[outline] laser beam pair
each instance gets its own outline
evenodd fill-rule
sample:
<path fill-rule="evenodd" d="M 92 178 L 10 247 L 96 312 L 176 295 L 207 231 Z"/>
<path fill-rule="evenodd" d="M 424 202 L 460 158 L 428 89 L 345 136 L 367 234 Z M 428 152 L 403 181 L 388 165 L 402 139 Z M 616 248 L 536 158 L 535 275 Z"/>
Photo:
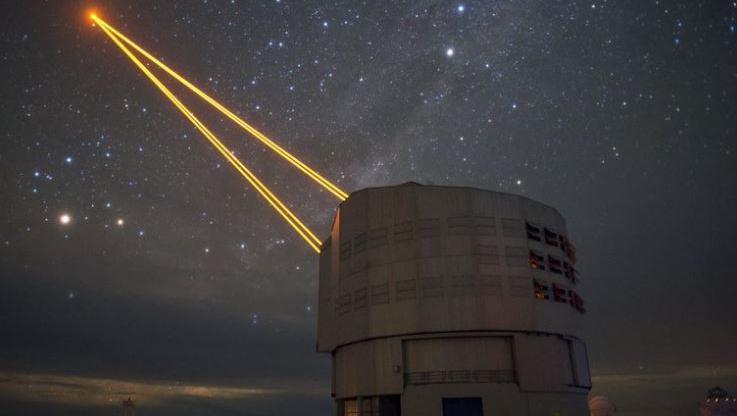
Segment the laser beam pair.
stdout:
<path fill-rule="evenodd" d="M 316 236 L 271 190 L 228 149 L 217 136 L 213 133 L 171 92 L 131 50 L 133 49 L 182 84 L 273 151 L 286 160 L 341 201 L 346 199 L 349 195 L 304 163 L 214 99 L 117 30 L 94 13 L 90 13 L 89 17 L 124 53 L 146 76 L 203 135 L 206 139 L 257 191 L 274 209 L 316 252 L 320 252 L 321 241 Z"/>

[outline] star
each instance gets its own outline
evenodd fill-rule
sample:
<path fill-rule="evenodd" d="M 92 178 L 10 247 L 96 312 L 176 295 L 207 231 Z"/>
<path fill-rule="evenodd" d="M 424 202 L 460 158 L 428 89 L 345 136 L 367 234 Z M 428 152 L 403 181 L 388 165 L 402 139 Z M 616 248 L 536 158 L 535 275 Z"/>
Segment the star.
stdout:
<path fill-rule="evenodd" d="M 446 56 L 449 57 L 453 57 L 455 53 L 454 48 L 452 47 L 450 47 L 446 49 Z"/>
<path fill-rule="evenodd" d="M 72 219 L 70 215 L 66 213 L 64 213 L 59 216 L 59 223 L 63 225 L 67 225 L 70 224 Z"/>

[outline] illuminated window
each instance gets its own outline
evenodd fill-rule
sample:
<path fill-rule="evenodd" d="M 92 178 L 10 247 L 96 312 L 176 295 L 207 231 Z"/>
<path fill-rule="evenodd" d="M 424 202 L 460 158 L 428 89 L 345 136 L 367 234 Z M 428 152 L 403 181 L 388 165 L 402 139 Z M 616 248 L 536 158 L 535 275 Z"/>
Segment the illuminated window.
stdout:
<path fill-rule="evenodd" d="M 535 298 L 541 300 L 545 300 L 549 299 L 549 287 L 547 283 L 538 280 L 534 280 L 534 292 Z"/>
<path fill-rule="evenodd" d="M 535 250 L 529 249 L 529 264 L 531 268 L 539 270 L 545 270 L 545 258 L 543 254 Z"/>
<path fill-rule="evenodd" d="M 351 399 L 349 400 L 343 400 L 342 403 L 343 410 L 342 415 L 345 416 L 359 416 L 358 404 L 356 399 Z"/>
<path fill-rule="evenodd" d="M 360 401 L 360 416 L 373 416 L 378 412 L 378 408 L 375 409 L 374 402 L 377 402 L 376 398 L 363 398 Z"/>
<path fill-rule="evenodd" d="M 338 414 L 341 416 L 400 416 L 401 412 L 401 405 L 400 396 L 385 396 L 363 397 L 355 399 L 348 399 L 339 401 L 339 410 Z"/>
<path fill-rule="evenodd" d="M 537 226 L 530 222 L 526 222 L 526 230 L 527 238 L 536 241 L 541 241 L 541 231 L 540 227 Z"/>

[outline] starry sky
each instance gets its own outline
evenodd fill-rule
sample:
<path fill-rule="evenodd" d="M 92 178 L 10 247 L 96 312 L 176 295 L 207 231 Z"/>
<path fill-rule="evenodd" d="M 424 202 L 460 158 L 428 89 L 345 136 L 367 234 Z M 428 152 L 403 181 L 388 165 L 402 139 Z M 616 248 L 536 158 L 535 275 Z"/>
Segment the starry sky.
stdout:
<path fill-rule="evenodd" d="M 135 395 L 141 415 L 321 415 L 331 412 L 329 359 L 315 352 L 317 257 L 106 37 L 84 17 L 91 5 L 109 22 L 346 190 L 412 181 L 442 185 L 467 185 L 522 194 L 557 207 L 568 220 L 569 234 L 578 247 L 594 393 L 611 396 L 621 415 L 694 415 L 697 402 L 713 384 L 737 391 L 737 243 L 737 2 L 722 0 L 622 0 L 354 1 L 241 0 L 80 2 L 28 0 L 0 4 L 0 415 L 97 415 L 118 413 L 120 399 Z M 157 73 L 203 121 L 321 237 L 327 234 L 337 200 L 161 73 Z"/>

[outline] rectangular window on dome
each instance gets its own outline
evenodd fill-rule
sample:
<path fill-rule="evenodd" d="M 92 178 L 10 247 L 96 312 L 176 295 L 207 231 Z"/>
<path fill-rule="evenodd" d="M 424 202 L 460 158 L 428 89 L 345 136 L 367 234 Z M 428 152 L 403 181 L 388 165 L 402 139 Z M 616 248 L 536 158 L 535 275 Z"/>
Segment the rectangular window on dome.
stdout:
<path fill-rule="evenodd" d="M 563 251 L 571 262 L 572 263 L 576 263 L 576 251 L 575 247 L 571 241 L 566 237 L 561 235 L 560 238 L 561 244 L 560 246 Z"/>
<path fill-rule="evenodd" d="M 537 280 L 534 280 L 534 295 L 536 299 L 542 300 L 546 300 L 550 298 L 548 283 Z"/>
<path fill-rule="evenodd" d="M 575 309 L 581 313 L 585 313 L 584 301 L 583 300 L 574 290 L 569 290 L 568 292 L 569 300 L 569 304 Z"/>
<path fill-rule="evenodd" d="M 536 241 L 540 242 L 542 240 L 541 235 L 541 228 L 536 225 L 530 222 L 526 222 L 526 230 L 527 238 Z"/>
<path fill-rule="evenodd" d="M 563 287 L 556 284 L 553 284 L 553 298 L 555 302 L 559 302 L 564 303 L 568 302 L 567 293 L 567 289 Z"/>
<path fill-rule="evenodd" d="M 522 219 L 502 218 L 502 232 L 505 237 L 513 237 L 524 238 L 525 234 Z"/>
<path fill-rule="evenodd" d="M 365 233 L 360 233 L 354 238 L 353 249 L 353 253 L 356 254 L 363 252 L 366 249 L 367 245 L 367 234 Z"/>
<path fill-rule="evenodd" d="M 394 226 L 394 241 L 399 242 L 411 240 L 413 239 L 413 225 L 411 221 L 407 221 L 402 223 L 396 224 Z"/>
<path fill-rule="evenodd" d="M 422 297 L 427 298 L 433 298 L 442 297 L 444 293 L 443 276 L 425 276 L 420 279 L 421 285 Z"/>
<path fill-rule="evenodd" d="M 547 228 L 544 228 L 544 230 L 545 242 L 549 245 L 556 246 L 556 248 L 559 244 L 559 238 L 558 234 L 552 231 Z"/>
<path fill-rule="evenodd" d="M 345 241 L 340 244 L 340 262 L 345 261 L 351 258 L 352 252 L 352 247 L 350 239 L 349 241 Z"/>
<path fill-rule="evenodd" d="M 491 244 L 477 243 L 475 249 L 475 254 L 481 255 L 485 256 L 498 257 L 498 250 L 496 245 Z"/>
<path fill-rule="evenodd" d="M 479 277 L 479 288 L 480 294 L 485 295 L 500 295 L 502 291 L 502 281 L 501 276 L 497 275 L 485 275 L 481 274 Z"/>
<path fill-rule="evenodd" d="M 461 217 L 450 217 L 447 219 L 448 229 L 448 235 L 471 235 L 473 232 L 473 217 L 463 216 Z"/>
<path fill-rule="evenodd" d="M 563 272 L 563 265 L 562 261 L 558 258 L 554 256 L 549 254 L 547 257 L 548 263 L 548 265 L 550 272 L 557 274 L 562 274 Z"/>
<path fill-rule="evenodd" d="M 496 236 L 496 223 L 494 217 L 479 216 L 475 218 L 475 230 L 477 235 L 484 236 Z"/>
<path fill-rule="evenodd" d="M 528 262 L 527 248 L 522 247 L 505 246 L 505 258 L 507 266 L 526 266 Z"/>
<path fill-rule="evenodd" d="M 415 279 L 409 279 L 407 280 L 400 280 L 396 282 L 396 294 L 397 300 L 401 300 L 416 299 L 416 283 Z"/>
<path fill-rule="evenodd" d="M 368 305 L 368 289 L 365 288 L 354 291 L 353 297 L 354 303 L 354 310 L 359 309 L 366 308 Z"/>
<path fill-rule="evenodd" d="M 529 290 L 531 285 L 530 278 L 526 276 L 508 276 L 509 290 L 509 295 L 513 297 L 529 297 Z"/>
<path fill-rule="evenodd" d="M 529 249 L 529 264 L 532 269 L 545 270 L 545 258 L 543 254 L 535 250 Z"/>
<path fill-rule="evenodd" d="M 369 247 L 372 248 L 380 247 L 386 245 L 388 241 L 388 229 L 385 227 L 381 228 L 373 229 L 369 231 Z"/>
<path fill-rule="evenodd" d="M 578 275 L 577 271 L 572 265 L 567 262 L 563 262 L 564 269 L 564 274 L 567 279 L 573 283 L 577 283 L 578 279 Z"/>
<path fill-rule="evenodd" d="M 458 275 L 450 276 L 450 294 L 453 296 L 473 296 L 479 294 L 478 289 L 475 284 L 476 283 L 473 275 L 467 274 L 469 275 Z"/>
<path fill-rule="evenodd" d="M 435 237 L 440 236 L 441 232 L 441 223 L 439 218 L 435 218 L 433 219 L 422 219 L 417 222 L 416 233 L 418 238 L 424 238 Z"/>
<path fill-rule="evenodd" d="M 389 303 L 389 287 L 388 282 L 384 284 L 376 285 L 372 285 L 370 289 L 371 303 L 372 305 L 385 304 Z"/>
<path fill-rule="evenodd" d="M 336 303 L 335 310 L 338 315 L 342 315 L 351 312 L 351 306 L 352 302 L 351 293 L 340 296 L 336 299 Z"/>

